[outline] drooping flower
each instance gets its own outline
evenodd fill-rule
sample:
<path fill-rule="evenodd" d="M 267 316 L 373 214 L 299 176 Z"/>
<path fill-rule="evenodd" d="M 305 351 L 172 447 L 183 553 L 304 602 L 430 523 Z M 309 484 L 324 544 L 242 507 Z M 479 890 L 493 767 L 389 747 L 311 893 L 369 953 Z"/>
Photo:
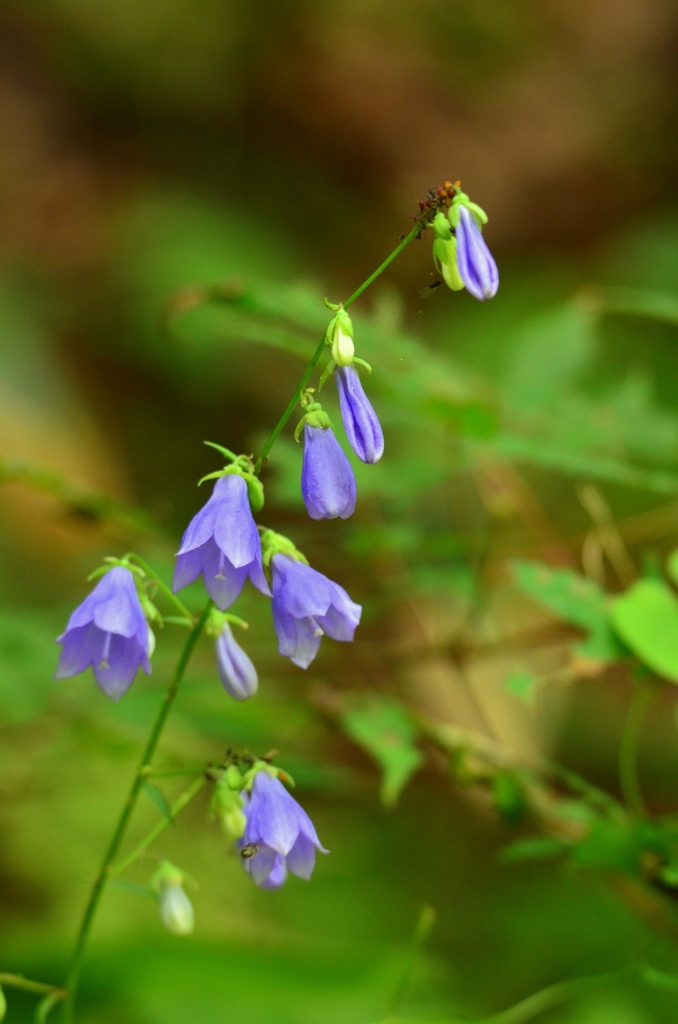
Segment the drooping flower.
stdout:
<path fill-rule="evenodd" d="M 240 848 L 245 868 L 257 885 L 267 888 L 276 888 L 283 884 L 288 870 L 299 877 L 309 880 L 315 865 L 316 849 L 327 854 L 319 840 L 311 819 L 278 779 L 264 769 L 255 775 L 250 796 L 245 809 L 247 821 Z"/>
<path fill-rule="evenodd" d="M 150 674 L 151 633 L 143 612 L 132 573 L 124 566 L 114 566 L 102 577 L 92 592 L 72 614 L 65 631 L 56 641 L 63 646 L 54 678 L 61 679 L 75 675 L 92 666 L 97 684 L 107 695 L 116 700 L 129 688 L 139 668 Z"/>
<path fill-rule="evenodd" d="M 301 668 L 307 668 L 316 656 L 324 633 L 333 640 L 349 642 L 353 640 L 355 630 L 360 621 L 362 607 L 352 601 L 344 589 L 303 562 L 277 552 L 271 558 L 273 598 L 272 602 L 273 620 L 279 643 L 279 652 Z"/>
<path fill-rule="evenodd" d="M 382 428 L 374 410 L 365 393 L 357 371 L 353 365 L 337 368 L 334 374 L 339 395 L 341 413 L 345 431 L 350 444 L 356 455 L 365 463 L 376 463 L 382 457 L 384 449 L 384 440 Z"/>
<path fill-rule="evenodd" d="M 456 252 L 459 274 L 467 290 L 477 299 L 481 301 L 494 297 L 498 289 L 499 279 L 496 263 L 484 240 L 476 214 L 464 204 L 459 204 L 457 208 L 458 212 L 458 222 L 456 226 Z"/>
<path fill-rule="evenodd" d="M 344 520 L 354 512 L 356 501 L 356 482 L 354 472 L 331 427 L 313 426 L 306 422 L 304 429 L 304 453 L 301 482 L 302 494 L 309 516 L 316 520 L 340 517 Z"/>
<path fill-rule="evenodd" d="M 228 693 L 234 698 L 241 701 L 253 696 L 258 690 L 258 677 L 256 669 L 249 657 L 236 641 L 228 622 L 224 622 L 222 629 L 216 641 L 216 652 L 218 669 L 221 681 Z"/>
<path fill-rule="evenodd" d="M 353 336 L 353 326 L 350 316 L 343 309 L 339 309 L 328 325 L 326 339 L 331 348 L 332 359 L 339 366 L 346 366 L 352 363 L 355 351 Z"/>
<path fill-rule="evenodd" d="M 270 591 L 262 567 L 260 538 L 249 505 L 247 484 L 240 475 L 233 473 L 217 478 L 211 498 L 192 520 L 184 534 L 177 558 L 173 581 L 173 591 L 178 591 L 192 582 L 201 574 L 210 597 L 220 610 L 225 610 L 237 599 L 248 576 L 256 587 L 263 593 L 269 595 Z"/>

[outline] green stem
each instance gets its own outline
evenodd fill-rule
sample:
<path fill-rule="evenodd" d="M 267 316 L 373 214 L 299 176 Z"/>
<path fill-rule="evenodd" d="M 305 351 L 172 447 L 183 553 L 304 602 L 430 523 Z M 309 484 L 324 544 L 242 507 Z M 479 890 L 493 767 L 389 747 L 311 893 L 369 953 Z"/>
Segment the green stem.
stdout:
<path fill-rule="evenodd" d="M 254 465 L 254 473 L 259 474 L 276 441 L 296 407 L 317 363 L 326 347 L 325 336 L 323 336 L 303 374 L 301 380 L 285 410 L 272 431 Z M 343 304 L 343 308 L 347 309 L 374 281 L 421 231 L 421 225 L 417 225 L 403 238 L 400 243 L 382 263 Z"/>
<path fill-rule="evenodd" d="M 109 867 L 108 876 L 115 877 L 136 861 L 138 858 L 175 819 L 178 815 L 205 785 L 206 779 L 202 774 L 171 804 L 169 816 L 161 819 L 137 845 L 130 853 Z"/>
<path fill-rule="evenodd" d="M 67 995 L 64 1001 L 64 1023 L 71 1024 L 74 1020 L 74 1014 L 84 952 L 103 891 L 110 873 L 112 864 L 117 854 L 147 775 L 147 768 L 152 760 L 190 658 L 206 623 L 213 603 L 209 600 L 203 611 L 188 637 L 150 735 L 125 804 L 104 857 L 100 870 L 94 882 L 78 933 L 67 976 Z"/>
<path fill-rule="evenodd" d="M 159 589 L 174 606 L 179 611 L 181 615 L 190 625 L 194 624 L 194 617 L 172 591 L 163 580 L 158 577 L 153 570 L 145 560 L 133 552 L 130 556 L 148 576 L 151 581 L 156 584 Z"/>
<path fill-rule="evenodd" d="M 639 781 L 638 764 L 639 742 L 643 723 L 648 709 L 656 694 L 656 687 L 650 683 L 644 682 L 635 685 L 634 693 L 628 711 L 621 740 L 619 755 L 619 772 L 620 784 L 624 801 L 629 811 L 639 817 L 647 817 L 647 810 Z"/>
<path fill-rule="evenodd" d="M 31 993 L 41 995 L 52 995 L 58 998 L 64 998 L 66 994 L 66 990 L 50 984 L 35 981 L 12 973 L 2 972 L 0 975 L 0 985 L 16 988 Z"/>
<path fill-rule="evenodd" d="M 348 308 L 373 282 L 390 264 L 403 250 L 421 231 L 421 224 L 417 224 L 402 240 L 396 248 L 384 261 L 349 298 L 343 305 L 344 309 Z"/>

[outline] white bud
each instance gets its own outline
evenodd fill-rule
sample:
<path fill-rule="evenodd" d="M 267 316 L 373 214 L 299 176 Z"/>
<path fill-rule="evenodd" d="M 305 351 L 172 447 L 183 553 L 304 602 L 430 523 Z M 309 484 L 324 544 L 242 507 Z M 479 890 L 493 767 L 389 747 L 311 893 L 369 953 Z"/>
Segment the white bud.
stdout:
<path fill-rule="evenodd" d="M 160 912 L 163 923 L 168 930 L 177 935 L 188 935 L 193 931 L 195 922 L 193 906 L 181 885 L 177 883 L 171 883 L 163 886 L 160 898 Z"/>

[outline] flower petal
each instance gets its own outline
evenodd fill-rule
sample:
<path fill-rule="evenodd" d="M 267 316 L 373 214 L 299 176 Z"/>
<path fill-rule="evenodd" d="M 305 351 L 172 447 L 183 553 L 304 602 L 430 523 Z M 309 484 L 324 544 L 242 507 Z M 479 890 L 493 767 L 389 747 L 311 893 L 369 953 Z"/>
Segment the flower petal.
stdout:
<path fill-rule="evenodd" d="M 87 625 L 67 630 L 58 640 L 62 647 L 54 679 L 62 679 L 78 674 L 100 659 L 103 650 L 105 635 L 93 622 Z"/>
<path fill-rule="evenodd" d="M 481 301 L 491 298 L 496 294 L 499 282 L 497 267 L 474 216 L 465 206 L 461 205 L 459 209 L 459 223 L 456 230 L 457 246 L 457 260 L 460 275 L 468 291 L 477 299 Z"/>
<path fill-rule="evenodd" d="M 304 879 L 310 879 L 314 869 L 316 856 L 316 848 L 313 842 L 301 832 L 296 842 L 286 857 L 286 863 L 290 872 Z"/>
<path fill-rule="evenodd" d="M 382 457 L 384 449 L 384 440 L 383 433 L 378 417 L 365 393 L 357 370 L 352 366 L 337 367 L 334 374 L 339 395 L 341 414 L 346 435 L 354 452 L 364 463 L 376 463 Z"/>
<path fill-rule="evenodd" d="M 346 518 L 354 512 L 356 501 L 356 481 L 352 468 L 331 427 L 310 426 L 307 422 L 304 429 L 304 453 L 301 482 L 302 494 L 309 516 L 314 519 Z"/>
<path fill-rule="evenodd" d="M 218 546 L 235 568 L 249 566 L 257 557 L 261 558 L 261 547 L 259 535 L 251 512 L 246 481 L 235 473 L 218 479 L 214 491 L 214 500 L 218 502 L 214 522 L 214 538 Z"/>
<path fill-rule="evenodd" d="M 131 685 L 140 666 L 143 666 L 148 675 L 150 668 L 146 669 L 147 659 L 147 652 L 139 643 L 136 638 L 128 638 L 112 633 L 106 666 L 102 667 L 101 661 L 95 661 L 93 666 L 96 682 L 105 694 L 117 701 Z"/>

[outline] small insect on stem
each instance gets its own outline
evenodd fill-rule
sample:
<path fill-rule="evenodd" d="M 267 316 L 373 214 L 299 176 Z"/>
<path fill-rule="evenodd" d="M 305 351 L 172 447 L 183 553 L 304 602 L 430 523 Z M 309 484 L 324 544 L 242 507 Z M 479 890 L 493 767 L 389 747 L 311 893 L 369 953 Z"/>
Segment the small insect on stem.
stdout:
<path fill-rule="evenodd" d="M 242 847 L 240 852 L 243 860 L 248 860 L 254 858 L 257 854 L 259 850 L 258 844 L 254 843 L 249 843 Z"/>

